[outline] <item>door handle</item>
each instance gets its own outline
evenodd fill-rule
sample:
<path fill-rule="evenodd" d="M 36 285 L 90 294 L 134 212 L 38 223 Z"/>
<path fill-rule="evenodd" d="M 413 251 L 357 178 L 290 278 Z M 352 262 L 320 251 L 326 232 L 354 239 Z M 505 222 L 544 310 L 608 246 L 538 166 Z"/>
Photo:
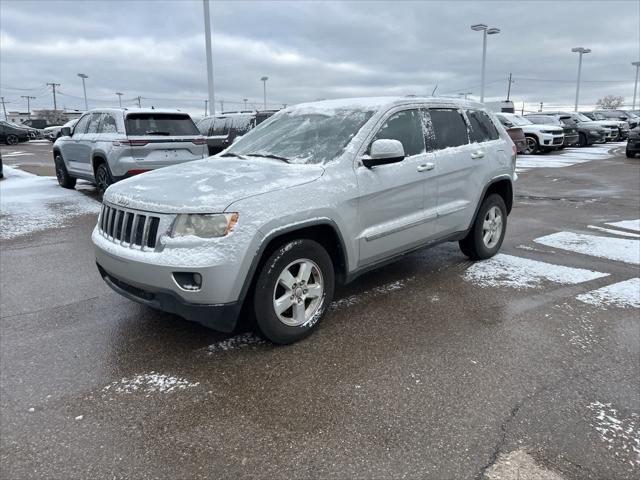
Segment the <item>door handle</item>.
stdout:
<path fill-rule="evenodd" d="M 471 153 L 471 158 L 474 159 L 479 159 L 484 157 L 485 153 L 482 151 L 478 151 Z"/>
<path fill-rule="evenodd" d="M 435 164 L 433 163 L 425 163 L 427 164 L 422 164 L 417 167 L 417 171 L 420 172 L 429 171 L 434 169 L 435 168 Z"/>

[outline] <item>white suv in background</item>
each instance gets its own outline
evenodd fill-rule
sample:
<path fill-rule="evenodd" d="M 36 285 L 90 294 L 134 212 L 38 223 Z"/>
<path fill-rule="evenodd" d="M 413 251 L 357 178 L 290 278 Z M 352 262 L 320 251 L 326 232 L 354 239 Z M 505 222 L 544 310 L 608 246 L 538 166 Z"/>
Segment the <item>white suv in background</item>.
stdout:
<path fill-rule="evenodd" d="M 112 184 L 127 177 L 166 166 L 204 158 L 208 156 L 205 138 L 201 136 L 189 114 L 177 111 L 150 109 L 124 109 L 102 109 L 89 111 L 79 119 L 73 127 L 62 127 L 61 136 L 54 144 L 53 151 L 57 179 L 60 185 L 65 188 L 74 188 L 77 177 L 94 182 L 101 194 Z"/>
<path fill-rule="evenodd" d="M 496 114 L 501 123 L 508 128 L 517 127 L 522 129 L 526 138 L 526 145 L 524 153 L 529 154 L 552 150 L 563 146 L 564 140 L 564 131 L 562 127 L 552 125 L 540 124 L 535 124 L 529 120 L 519 115 L 501 112 Z"/>

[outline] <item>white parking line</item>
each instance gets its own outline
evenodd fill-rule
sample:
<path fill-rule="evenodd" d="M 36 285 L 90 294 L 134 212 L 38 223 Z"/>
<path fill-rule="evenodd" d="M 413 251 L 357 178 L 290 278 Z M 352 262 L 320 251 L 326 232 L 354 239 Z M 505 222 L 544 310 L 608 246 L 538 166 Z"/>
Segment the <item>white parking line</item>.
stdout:
<path fill-rule="evenodd" d="M 536 243 L 573 252 L 591 256 L 633 264 L 640 264 L 640 240 L 614 238 L 568 232 L 560 232 L 534 239 Z"/>
<path fill-rule="evenodd" d="M 623 308 L 640 308 L 640 278 L 633 278 L 628 280 L 616 283 L 578 295 L 576 298 L 582 302 L 597 306 L 613 306 Z"/>
<path fill-rule="evenodd" d="M 615 222 L 607 223 L 605 224 L 612 226 L 629 230 L 638 231 L 640 232 L 640 219 L 635 219 L 637 220 L 627 220 Z"/>
<path fill-rule="evenodd" d="M 640 235 L 634 233 L 617 230 L 610 229 L 592 225 L 588 225 L 588 228 L 600 231 L 606 233 L 612 234 L 620 236 L 636 238 L 640 238 Z"/>
<path fill-rule="evenodd" d="M 503 254 L 499 254 L 491 259 L 473 264 L 464 274 L 464 279 L 483 287 L 506 287 L 518 289 L 534 288 L 543 286 L 544 282 L 551 282 L 561 284 L 576 284 L 608 276 L 609 274 L 585 269 L 562 266 L 534 260 Z"/>

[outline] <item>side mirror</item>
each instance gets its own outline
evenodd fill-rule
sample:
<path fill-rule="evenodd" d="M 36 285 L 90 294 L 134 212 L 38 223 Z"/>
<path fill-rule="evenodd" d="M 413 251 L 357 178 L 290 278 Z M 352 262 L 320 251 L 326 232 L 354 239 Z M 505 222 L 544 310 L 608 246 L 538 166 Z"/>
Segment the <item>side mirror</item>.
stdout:
<path fill-rule="evenodd" d="M 71 128 L 69 127 L 62 127 L 60 131 L 60 136 L 71 136 Z"/>
<path fill-rule="evenodd" d="M 370 149 L 370 156 L 362 158 L 363 165 L 368 168 L 376 166 L 400 162 L 405 159 L 405 154 L 403 146 L 400 141 L 391 139 L 378 139 L 373 142 Z"/>

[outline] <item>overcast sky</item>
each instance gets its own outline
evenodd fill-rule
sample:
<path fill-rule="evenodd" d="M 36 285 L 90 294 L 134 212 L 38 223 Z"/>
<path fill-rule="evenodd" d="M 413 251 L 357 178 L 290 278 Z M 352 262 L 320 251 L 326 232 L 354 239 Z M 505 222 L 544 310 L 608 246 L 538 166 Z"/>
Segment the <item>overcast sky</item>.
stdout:
<path fill-rule="evenodd" d="M 574 102 L 578 55 L 570 51 L 578 45 L 593 49 L 584 59 L 581 103 L 589 105 L 608 93 L 624 96 L 629 106 L 632 102 L 635 69 L 630 62 L 640 60 L 640 0 L 618 1 L 419 1 L 333 2 L 311 1 L 211 1 L 216 102 L 223 99 L 226 109 L 241 107 L 243 97 L 258 105 L 262 102 L 261 76 L 268 75 L 267 90 L 269 104 L 289 104 L 325 98 L 401 94 L 428 94 L 453 95 L 463 91 L 479 95 L 482 35 L 468 28 L 475 22 L 499 27 L 503 32 L 488 38 L 486 99 L 504 99 L 509 72 L 513 72 L 512 100 L 566 107 Z M 117 105 L 116 91 L 123 92 L 124 105 L 134 105 L 134 96 L 143 96 L 142 105 L 170 106 L 203 112 L 207 87 L 202 0 L 154 1 L 95 0 L 57 1 L 0 0 L 0 90 L 7 103 L 7 110 L 27 110 L 21 95 L 35 96 L 32 106 L 51 108 L 53 101 L 47 82 L 60 83 L 59 107 L 83 108 L 82 84 L 77 72 L 88 74 L 87 91 L 90 107 Z"/>

